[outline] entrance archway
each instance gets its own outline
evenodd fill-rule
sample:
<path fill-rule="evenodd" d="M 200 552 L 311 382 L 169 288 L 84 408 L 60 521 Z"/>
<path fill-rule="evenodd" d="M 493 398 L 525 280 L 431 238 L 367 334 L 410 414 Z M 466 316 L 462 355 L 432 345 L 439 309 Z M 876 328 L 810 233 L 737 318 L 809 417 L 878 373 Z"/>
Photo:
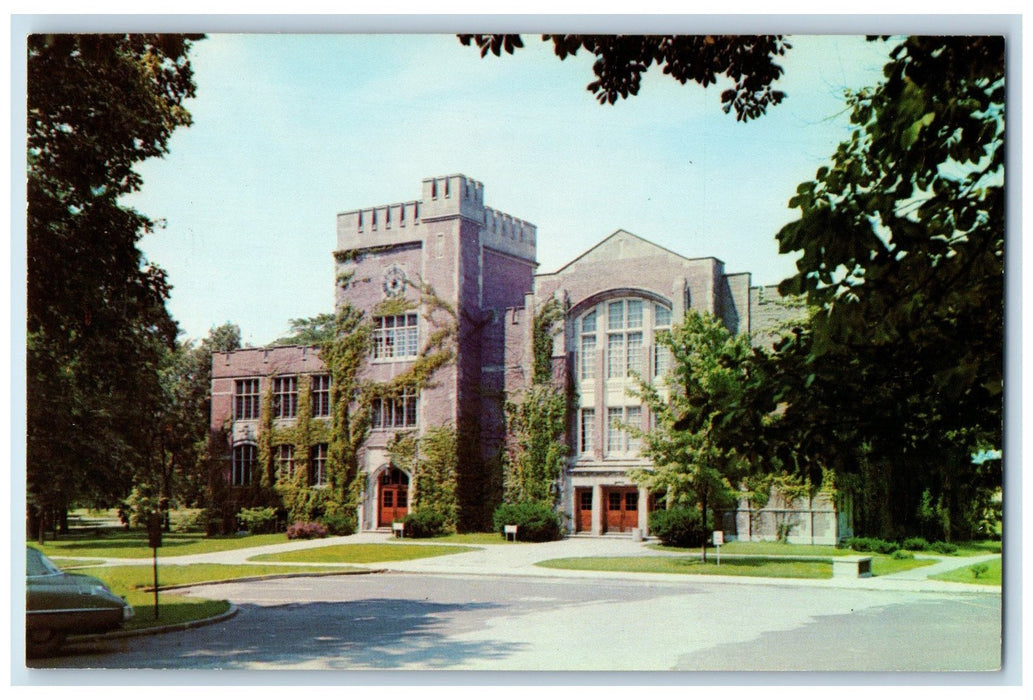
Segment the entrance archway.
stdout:
<path fill-rule="evenodd" d="M 378 499 L 377 518 L 378 526 L 383 527 L 390 526 L 395 521 L 404 519 L 408 512 L 408 500 L 409 478 L 405 473 L 395 467 L 390 467 L 381 472 L 378 481 Z"/>

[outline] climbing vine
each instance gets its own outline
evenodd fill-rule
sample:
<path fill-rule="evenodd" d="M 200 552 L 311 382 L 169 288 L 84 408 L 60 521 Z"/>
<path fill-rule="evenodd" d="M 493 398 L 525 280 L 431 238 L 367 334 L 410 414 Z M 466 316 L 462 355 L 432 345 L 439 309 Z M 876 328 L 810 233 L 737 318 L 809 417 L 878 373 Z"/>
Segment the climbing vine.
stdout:
<path fill-rule="evenodd" d="M 567 424 L 568 406 L 572 401 L 570 386 L 557 387 L 552 370 L 553 336 L 556 323 L 563 318 L 565 310 L 559 300 L 553 298 L 546 302 L 534 317 L 532 331 L 533 355 L 533 375 L 530 387 L 519 393 L 515 400 L 506 400 L 505 412 L 510 443 L 504 459 L 504 497 L 507 504 L 532 501 L 555 506 L 559 499 L 559 481 L 565 461 L 570 451 L 565 439 Z"/>
<path fill-rule="evenodd" d="M 425 508 L 438 512 L 443 516 L 446 528 L 453 529 L 457 528 L 459 511 L 455 486 L 458 472 L 457 431 L 454 425 L 448 424 L 429 428 L 421 437 L 419 443 L 419 456 L 415 478 L 415 505 L 417 510 Z"/>
<path fill-rule="evenodd" d="M 457 319 L 454 309 L 422 281 L 406 283 L 417 288 L 420 299 L 388 298 L 375 306 L 370 317 L 346 301 L 340 302 L 328 333 L 317 349 L 330 379 L 330 420 L 312 417 L 312 377 L 298 377 L 298 408 L 294 419 L 285 424 L 274 420 L 272 386 L 261 397 L 257 445 L 258 470 L 245 504 L 282 506 L 290 522 L 335 519 L 355 529 L 358 504 L 366 488 L 366 475 L 360 470 L 362 451 L 371 429 L 371 409 L 374 398 L 392 399 L 407 391 L 417 393 L 432 386 L 435 373 L 456 360 Z M 413 474 L 414 504 L 418 507 L 432 507 L 442 513 L 453 528 L 456 520 L 455 487 L 456 442 L 454 426 L 430 427 L 419 440 L 411 433 L 398 433 L 388 447 L 393 465 Z M 373 345 L 373 317 L 402 314 L 421 307 L 432 330 L 415 358 L 404 371 L 386 382 L 375 382 L 363 376 Z M 312 451 L 322 444 L 327 445 L 322 483 L 314 484 Z M 277 454 L 283 444 L 293 446 L 293 471 L 277 474 Z M 369 280 L 356 281 L 348 272 L 337 278 L 343 289 Z"/>

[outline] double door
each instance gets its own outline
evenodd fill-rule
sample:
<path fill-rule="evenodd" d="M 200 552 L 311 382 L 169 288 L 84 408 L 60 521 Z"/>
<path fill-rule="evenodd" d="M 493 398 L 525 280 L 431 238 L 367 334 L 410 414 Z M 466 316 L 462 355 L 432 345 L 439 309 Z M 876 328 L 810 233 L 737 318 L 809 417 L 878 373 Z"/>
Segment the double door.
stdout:
<path fill-rule="evenodd" d="M 393 522 L 404 519 L 408 512 L 408 490 L 409 480 L 407 475 L 395 468 L 391 468 L 382 474 L 379 481 L 378 508 L 378 524 L 382 527 L 390 526 Z"/>
<path fill-rule="evenodd" d="M 639 493 L 637 488 L 607 488 L 603 489 L 604 511 L 603 532 L 629 532 L 634 528 L 639 527 L 638 506 Z"/>

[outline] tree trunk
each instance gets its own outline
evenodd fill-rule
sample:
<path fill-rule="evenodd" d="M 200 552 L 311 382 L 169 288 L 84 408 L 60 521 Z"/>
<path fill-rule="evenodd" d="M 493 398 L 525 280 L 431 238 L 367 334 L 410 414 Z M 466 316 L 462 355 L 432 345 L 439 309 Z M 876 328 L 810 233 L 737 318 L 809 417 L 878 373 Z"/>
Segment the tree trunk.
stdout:
<path fill-rule="evenodd" d="M 706 547 L 707 519 L 708 491 L 710 489 L 704 489 L 702 496 L 702 529 L 703 531 L 701 557 L 702 563 L 706 563 L 707 560 Z"/>

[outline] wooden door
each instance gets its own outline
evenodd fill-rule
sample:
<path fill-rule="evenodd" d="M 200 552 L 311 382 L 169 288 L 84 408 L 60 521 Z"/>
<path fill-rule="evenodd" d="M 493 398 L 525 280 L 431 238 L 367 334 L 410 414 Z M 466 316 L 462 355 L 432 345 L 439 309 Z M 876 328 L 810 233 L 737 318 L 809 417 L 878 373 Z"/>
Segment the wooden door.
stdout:
<path fill-rule="evenodd" d="M 579 532 L 590 532 L 592 529 L 592 489 L 580 489 L 576 491 L 577 507 L 576 530 Z"/>
<path fill-rule="evenodd" d="M 378 518 L 378 524 L 383 527 L 391 525 L 395 521 L 404 519 L 408 512 L 408 478 L 402 471 L 392 468 L 382 474 L 379 481 Z"/>
<path fill-rule="evenodd" d="M 604 532 L 629 532 L 634 528 L 638 528 L 638 491 L 634 488 L 614 488 L 605 490 L 605 515 Z"/>

